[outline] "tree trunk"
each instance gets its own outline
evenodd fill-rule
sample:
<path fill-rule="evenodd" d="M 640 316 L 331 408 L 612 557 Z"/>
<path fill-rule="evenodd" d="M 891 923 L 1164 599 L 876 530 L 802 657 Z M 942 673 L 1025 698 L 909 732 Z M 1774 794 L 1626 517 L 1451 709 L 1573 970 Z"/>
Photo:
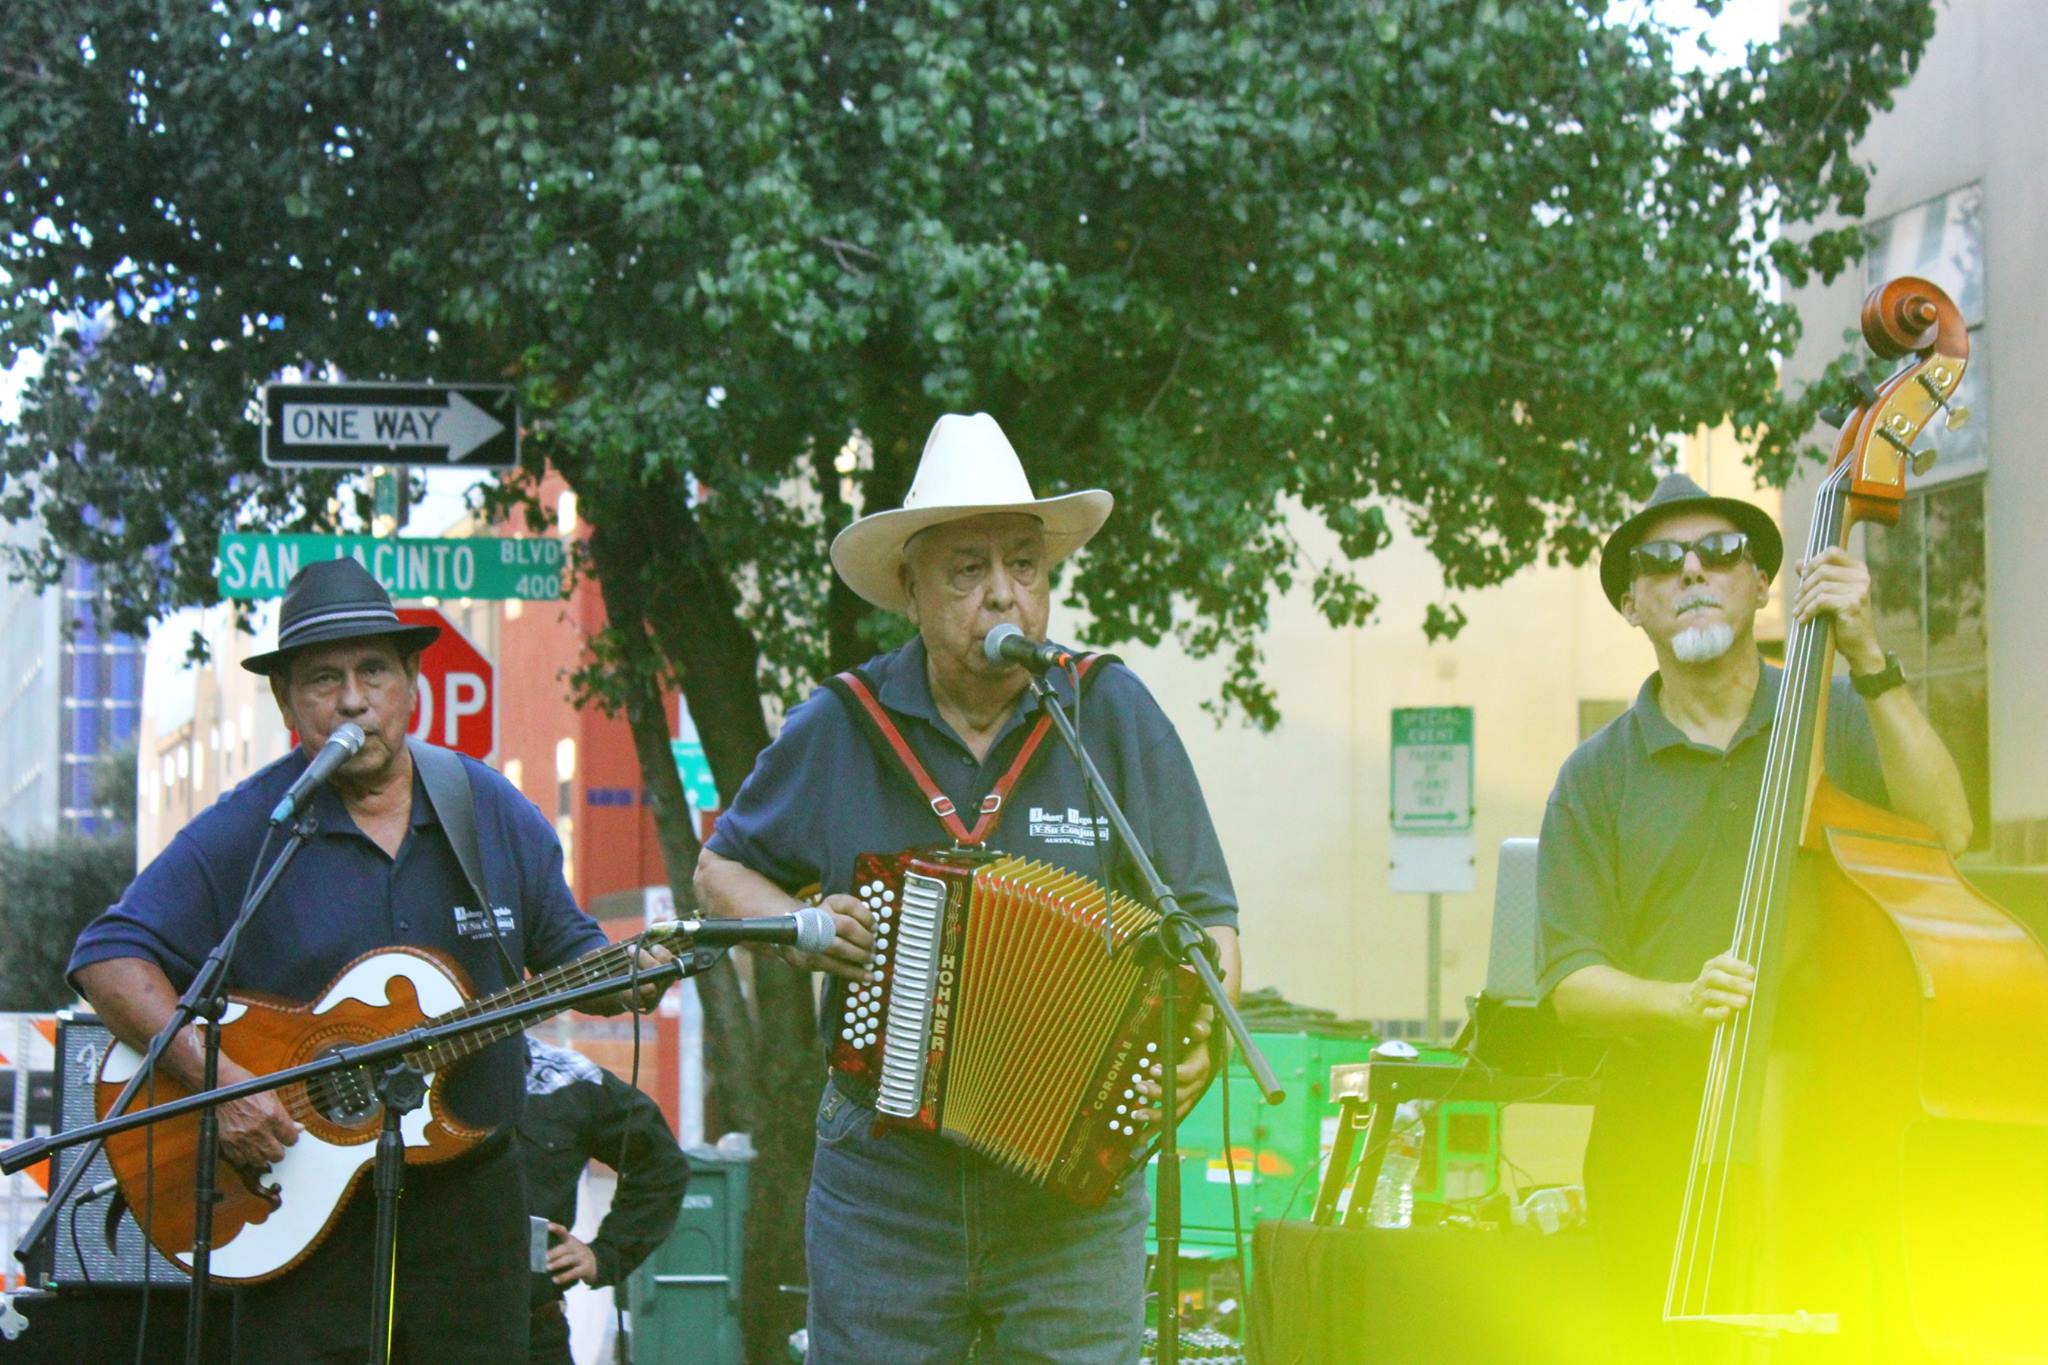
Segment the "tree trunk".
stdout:
<path fill-rule="evenodd" d="M 644 620 L 644 561 L 632 552 L 641 542 L 608 526 L 594 526 L 590 546 L 617 656 L 613 675 L 631 732 L 644 783 L 653 798 L 657 832 L 677 914 L 691 914 L 695 908 L 692 878 L 701 849 L 669 744 L 671 737 L 661 682 L 665 672 Z M 726 1126 L 745 1130 L 753 1124 L 762 1104 L 754 1077 L 754 1035 L 731 961 L 723 961 L 696 979 L 707 1022 L 706 1038 L 712 1064 L 712 1104 Z"/>
<path fill-rule="evenodd" d="M 593 521 L 591 551 L 619 654 L 616 662 L 644 778 L 657 797 L 657 822 L 677 908 L 695 905 L 690 883 L 699 850 L 670 752 L 656 652 L 680 681 L 724 800 L 730 801 L 768 739 L 756 678 L 759 652 L 690 512 L 679 500 L 643 491 L 631 507 L 608 505 Z M 812 1116 L 822 1082 L 812 978 L 769 956 L 753 960 L 755 1019 L 750 1022 L 729 964 L 702 979 L 707 1018 L 706 1046 L 721 1101 L 752 1135 L 758 1155 L 750 1175 L 742 1288 L 743 1330 L 750 1362 L 786 1360 L 786 1338 L 802 1321 L 802 1299 L 781 1293 L 782 1284 L 804 1284 L 804 1208 L 812 1146 Z"/>

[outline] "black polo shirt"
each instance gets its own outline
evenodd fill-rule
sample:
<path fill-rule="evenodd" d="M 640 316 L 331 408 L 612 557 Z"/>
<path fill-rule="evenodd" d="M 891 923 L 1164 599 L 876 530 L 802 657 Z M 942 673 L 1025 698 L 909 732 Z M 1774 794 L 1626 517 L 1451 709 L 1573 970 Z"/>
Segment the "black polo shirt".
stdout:
<path fill-rule="evenodd" d="M 1691 741 L 1659 707 L 1660 675 L 1647 679 L 1632 707 L 1573 751 L 1549 799 L 1539 843 L 1538 904 L 1542 938 L 1542 993 L 1584 966 L 1603 963 L 1647 980 L 1690 981 L 1708 959 L 1730 948 L 1783 671 L 1765 664 L 1749 712 L 1724 751 Z M 1888 800 L 1867 711 L 1845 677 L 1835 679 L 1828 709 L 1825 761 L 1829 778 L 1851 796 L 1883 806 Z"/>
<path fill-rule="evenodd" d="M 229 971 L 229 989 L 301 1001 L 315 1001 L 356 956 L 395 944 L 431 948 L 456 963 L 479 995 L 514 985 L 416 771 L 410 828 L 395 859 L 358 828 L 332 787 L 318 789 L 311 806 L 318 829 L 299 851 L 245 929 Z M 98 961 L 129 956 L 157 963 L 181 992 L 235 920 L 272 809 L 308 763 L 297 750 L 252 775 L 187 824 L 127 888 L 120 901 L 80 933 L 67 972 Z M 510 961 L 539 971 L 605 946 L 604 931 L 577 907 L 564 880 L 560 842 L 543 814 L 493 769 L 464 757 L 475 808 L 483 878 Z M 452 1069 L 443 1094 L 453 1114 L 478 1127 L 494 1127 L 516 1120 L 524 1092 L 525 1049 L 517 1036 L 493 1045 Z M 284 842 L 280 834 L 264 865 Z"/>
<path fill-rule="evenodd" d="M 1649 677 L 1631 708 L 1578 747 L 1566 762 L 1548 802 L 1539 845 L 1538 902 L 1544 997 L 1567 976 L 1589 965 L 1605 964 L 1642 979 L 1690 982 L 1709 959 L 1730 949 L 1783 672 L 1766 663 L 1750 709 L 1724 752 L 1692 741 L 1659 709 L 1660 674 Z M 1683 1173 L 1672 1164 L 1689 1148 L 1703 1090 L 1710 1035 L 1703 1032 L 1618 1040 L 1609 1049 L 1588 1157 L 1589 1184 L 1599 1179 L 1593 1168 L 1628 1163 L 1662 1195 Z M 1864 701 L 1843 677 L 1832 683 L 1824 750 L 1827 775 L 1842 791 L 1876 805 L 1889 802 Z"/>
<path fill-rule="evenodd" d="M 844 700 L 822 688 L 793 710 L 718 823 L 707 846 L 793 891 L 816 885 L 826 893 L 850 892 L 855 856 L 949 845 L 952 839 L 897 761 L 882 758 Z M 1161 875 L 1188 912 L 1205 924 L 1236 926 L 1237 904 L 1227 867 L 1190 760 L 1170 720 L 1133 672 L 1113 662 L 1094 675 L 1078 709 L 1082 739 Z M 939 712 L 930 690 L 923 642 L 917 639 L 865 666 L 880 701 L 926 769 L 972 828 L 983 799 L 1010 765 L 1036 717 L 1036 697 L 1026 691 L 983 759 L 976 758 Z M 1100 877 L 1109 833 L 1090 802 L 1081 771 L 1055 732 L 1048 732 L 1036 762 L 1010 793 L 988 847 Z M 1114 858 L 1116 889 L 1140 899 L 1144 893 L 1126 858 Z M 1077 712 L 1069 682 L 1056 674 L 1053 689 L 1070 718 Z M 839 983 L 835 977 L 824 1023 L 835 1035 Z"/>

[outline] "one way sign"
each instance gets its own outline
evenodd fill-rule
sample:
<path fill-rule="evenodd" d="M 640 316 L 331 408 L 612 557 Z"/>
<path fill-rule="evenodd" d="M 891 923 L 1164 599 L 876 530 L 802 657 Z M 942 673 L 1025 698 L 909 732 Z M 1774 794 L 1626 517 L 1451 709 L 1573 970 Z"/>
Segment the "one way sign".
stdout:
<path fill-rule="evenodd" d="M 275 383 L 264 386 L 263 462 L 274 467 L 352 467 L 372 465 L 454 466 L 479 469 L 504 469 L 518 465 L 520 420 L 512 386 L 378 383 Z"/>

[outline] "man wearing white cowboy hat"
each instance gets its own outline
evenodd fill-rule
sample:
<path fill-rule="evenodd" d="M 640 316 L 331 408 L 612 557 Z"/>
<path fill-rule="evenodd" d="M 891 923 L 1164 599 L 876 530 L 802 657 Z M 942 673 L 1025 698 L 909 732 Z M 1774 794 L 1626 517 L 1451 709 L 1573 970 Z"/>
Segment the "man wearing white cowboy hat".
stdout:
<path fill-rule="evenodd" d="M 707 842 L 695 881 L 708 913 L 751 917 L 789 912 L 798 888 L 821 886 L 839 936 L 820 956 L 782 951 L 797 966 L 829 973 L 824 1036 L 838 1038 L 844 984 L 865 978 L 874 943 L 869 910 L 849 893 L 856 855 L 974 842 L 1136 888 L 1063 745 L 1033 745 L 1034 709 L 1023 667 L 987 658 L 983 641 L 1001 624 L 1043 640 L 1050 610 L 1050 572 L 1101 528 L 1113 499 L 1100 489 L 1037 499 L 1003 431 L 988 414 L 945 414 L 933 427 L 905 505 L 860 519 L 835 539 L 831 560 L 845 582 L 871 604 L 909 616 L 918 637 L 830 684 L 793 711 Z M 835 1074 L 821 1103 L 808 1217 L 810 1358 L 822 1362 L 958 1362 L 979 1339 L 987 1358 L 1135 1362 L 1141 1338 L 1146 1197 L 1135 1179 L 1099 1209 L 1083 1210 L 954 1145 L 918 1134 L 874 1134 L 873 1094 Z M 1125 667 L 1105 661 L 1075 680 L 1057 675 L 1053 685 L 1166 881 L 1211 934 L 1232 991 L 1238 978 L 1235 894 L 1184 746 L 1148 692 Z M 1184 1114 L 1211 1075 L 1206 1007 L 1178 1070 Z M 1159 1087 L 1149 1084 L 1141 1101 L 1156 1107 Z"/>
<path fill-rule="evenodd" d="M 179 993 L 236 917 L 274 809 L 334 732 L 350 722 L 362 731 L 361 748 L 304 802 L 316 827 L 248 923 L 231 962 L 229 989 L 310 1001 L 360 955 L 396 944 L 432 949 L 453 960 L 483 994 L 515 985 L 522 965 L 540 971 L 606 946 L 605 933 L 573 903 L 555 831 L 533 805 L 493 769 L 458 754 L 422 748 L 418 758 L 468 785 L 487 908 L 479 906 L 407 740 L 420 654 L 439 631 L 401 623 L 385 590 L 352 558 L 310 563 L 290 580 L 281 609 L 277 648 L 243 661 L 268 679 L 285 722 L 301 746 L 257 772 L 192 821 L 136 878 L 117 904 L 82 931 L 70 961 L 70 977 L 119 1039 L 140 1051 L 171 1017 Z M 515 1035 L 451 1069 L 441 1097 L 458 1120 L 497 1132 L 467 1153 L 435 1167 L 409 1167 L 398 1251 L 394 1339 L 397 1359 L 491 1363 L 525 1358 L 528 1320 L 527 1229 L 517 1155 L 509 1136 L 525 1092 L 525 1048 Z M 362 1357 L 368 1349 L 375 1202 L 364 1179 L 321 1241 L 281 1277 L 238 1290 L 237 1358 L 278 1362 Z M 252 1179 L 285 1161 L 302 1130 L 272 1092 L 220 1106 L 223 1158 Z M 189 1027 L 162 1057 L 166 1072 L 193 1090 L 202 1084 L 199 1041 Z M 232 1084 L 251 1074 L 224 1051 L 218 1078 Z"/>
<path fill-rule="evenodd" d="M 1764 511 L 1740 500 L 1711 496 L 1683 474 L 1671 474 L 1605 544 L 1599 565 L 1603 589 L 1618 611 L 1649 637 L 1659 665 L 1630 709 L 1578 747 L 1564 765 L 1548 803 L 1540 838 L 1538 904 L 1544 965 L 1540 984 L 1566 1026 L 1612 1039 L 1585 1161 L 1590 1221 L 1599 1232 L 1618 1327 L 1636 1341 L 1632 1360 L 1672 1346 L 1659 1322 L 1713 1028 L 1752 999 L 1755 966 L 1729 954 L 1782 673 L 1759 656 L 1753 625 L 1784 555 L 1778 530 Z M 1956 852 L 1967 844 L 1972 820 L 1956 765 L 1904 687 L 1898 661 L 1877 640 L 1866 567 L 1837 546 L 1799 564 L 1788 610 L 1800 622 L 1828 615 L 1850 677 L 1835 680 L 1827 711 L 1826 767 L 1835 784 L 1853 796 L 1897 809 L 1936 830 Z"/>

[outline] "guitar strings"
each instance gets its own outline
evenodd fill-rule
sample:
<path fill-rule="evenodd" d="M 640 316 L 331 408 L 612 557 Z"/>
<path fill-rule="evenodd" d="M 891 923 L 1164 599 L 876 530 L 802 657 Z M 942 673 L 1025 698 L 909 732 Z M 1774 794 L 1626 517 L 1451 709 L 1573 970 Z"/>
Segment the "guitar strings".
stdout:
<path fill-rule="evenodd" d="M 637 937 L 607 946 L 574 962 L 552 968 L 493 996 L 467 1001 L 453 1009 L 424 1021 L 419 1027 L 435 1027 L 499 1008 L 523 1003 L 558 990 L 571 989 L 629 972 L 637 962 L 641 939 Z M 526 1021 L 504 1021 L 463 1037 L 433 1043 L 403 1055 L 407 1061 L 426 1072 L 435 1072 L 523 1029 Z M 277 1093 L 288 1114 L 302 1125 L 313 1119 L 331 1123 L 310 1091 L 318 1084 L 330 1099 L 342 1073 L 333 1073 L 280 1087 Z M 360 1040 L 366 1043 L 391 1034 L 383 1034 Z"/>

